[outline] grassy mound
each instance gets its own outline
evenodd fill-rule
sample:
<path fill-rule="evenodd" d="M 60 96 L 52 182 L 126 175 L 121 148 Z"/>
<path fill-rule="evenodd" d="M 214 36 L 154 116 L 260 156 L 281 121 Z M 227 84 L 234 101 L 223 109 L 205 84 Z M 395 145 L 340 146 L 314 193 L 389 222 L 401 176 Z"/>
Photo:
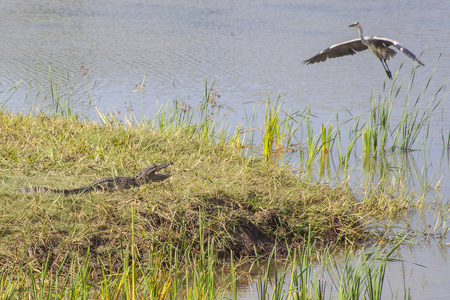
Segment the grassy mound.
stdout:
<path fill-rule="evenodd" d="M 90 262 L 95 265 L 99 256 L 109 269 L 121 267 L 124 258 L 121 249 L 133 249 L 144 262 L 153 252 L 161 253 L 168 261 L 175 253 L 196 253 L 204 245 L 213 243 L 219 258 L 229 258 L 231 253 L 240 258 L 271 252 L 276 242 L 281 255 L 286 247 L 302 245 L 310 232 L 314 240 L 323 244 L 339 241 L 355 243 L 365 237 L 365 233 L 356 216 L 353 196 L 350 191 L 305 182 L 288 170 L 256 158 L 244 157 L 237 148 L 223 143 L 213 143 L 175 131 L 165 132 L 153 129 L 144 123 L 128 126 L 119 123 L 102 125 L 91 122 L 80 122 L 74 118 L 16 115 L 0 113 L 0 175 L 1 181 L 0 216 L 0 263 L 5 266 L 31 264 L 38 267 L 45 261 L 59 266 L 67 255 L 84 258 L 89 248 Z M 21 194 L 16 191 L 27 186 L 47 186 L 60 189 L 78 187 L 103 177 L 114 176 L 132 176 L 148 165 L 173 161 L 173 165 L 161 173 L 169 172 L 174 176 L 163 182 L 150 184 L 136 189 L 68 196 L 57 194 Z"/>

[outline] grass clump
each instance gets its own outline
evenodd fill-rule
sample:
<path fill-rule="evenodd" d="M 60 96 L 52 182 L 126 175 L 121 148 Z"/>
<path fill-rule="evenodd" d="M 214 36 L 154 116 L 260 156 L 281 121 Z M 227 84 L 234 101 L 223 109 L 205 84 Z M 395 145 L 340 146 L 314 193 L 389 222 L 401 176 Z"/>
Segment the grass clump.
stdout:
<path fill-rule="evenodd" d="M 183 131 L 173 131 L 169 134 L 153 128 L 145 122 L 129 127 L 120 123 L 106 125 L 69 118 L 51 117 L 44 115 L 11 114 L 2 112 L 0 116 L 1 157 L 0 161 L 1 197 L 1 231 L 0 262 L 5 266 L 27 265 L 37 268 L 45 261 L 59 266 L 67 255 L 83 258 L 88 252 L 93 269 L 100 275 L 102 266 L 112 270 L 124 264 L 119 249 L 136 249 L 137 257 L 146 258 L 153 249 L 164 249 L 163 257 L 169 262 L 175 251 L 197 253 L 204 244 L 213 242 L 219 258 L 229 259 L 231 251 L 238 258 L 252 256 L 256 248 L 259 254 L 269 253 L 277 240 L 285 240 L 291 245 L 302 245 L 310 227 L 315 240 L 322 244 L 339 241 L 354 243 L 364 238 L 365 234 L 356 214 L 352 212 L 354 205 L 352 193 L 348 190 L 304 182 L 287 169 L 268 164 L 263 159 L 243 157 L 235 148 L 224 143 L 214 144 L 205 139 L 187 136 Z M 18 194 L 17 190 L 29 186 L 47 186 L 60 189 L 78 187 L 103 177 L 114 176 L 132 176 L 149 164 L 175 161 L 168 171 L 174 175 L 168 180 L 134 189 L 109 192 L 96 192 L 86 195 L 63 196 L 58 194 Z M 130 212 L 130 207 L 135 210 L 133 243 L 130 228 L 133 216 Z M 98 256 L 103 263 L 95 262 Z M 278 252 L 285 251 L 281 245 Z"/>

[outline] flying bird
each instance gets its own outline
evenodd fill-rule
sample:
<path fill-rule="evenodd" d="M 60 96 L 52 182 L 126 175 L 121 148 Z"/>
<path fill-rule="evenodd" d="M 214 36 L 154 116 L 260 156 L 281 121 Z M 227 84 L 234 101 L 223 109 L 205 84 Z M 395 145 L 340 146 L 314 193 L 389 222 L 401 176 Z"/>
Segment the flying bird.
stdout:
<path fill-rule="evenodd" d="M 358 52 L 368 49 L 379 58 L 388 77 L 392 80 L 392 75 L 386 61 L 390 58 L 395 56 L 397 52 L 389 47 L 393 46 L 405 54 L 405 55 L 414 60 L 420 65 L 424 65 L 416 56 L 397 41 L 387 38 L 383 38 L 370 35 L 364 37 L 362 29 L 360 24 L 357 22 L 348 26 L 358 28 L 359 32 L 360 38 L 351 40 L 333 45 L 314 56 L 304 61 L 305 64 L 312 64 L 325 61 L 329 58 L 339 57 L 356 54 Z"/>

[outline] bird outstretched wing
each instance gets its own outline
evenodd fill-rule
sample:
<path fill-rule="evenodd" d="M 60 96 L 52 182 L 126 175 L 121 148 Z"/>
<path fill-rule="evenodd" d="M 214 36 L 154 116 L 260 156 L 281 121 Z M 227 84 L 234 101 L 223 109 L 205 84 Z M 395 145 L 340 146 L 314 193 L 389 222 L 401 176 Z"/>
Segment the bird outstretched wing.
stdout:
<path fill-rule="evenodd" d="M 374 36 L 373 39 L 375 41 L 379 41 L 386 45 L 388 47 L 392 45 L 392 46 L 396 47 L 399 51 L 403 52 L 406 56 L 414 60 L 420 64 L 420 65 L 424 65 L 424 63 L 419 60 L 414 54 L 397 41 L 387 38 L 382 37 L 378 37 Z"/>
<path fill-rule="evenodd" d="M 364 50 L 368 49 L 366 45 L 363 44 L 359 38 L 333 45 L 323 50 L 314 56 L 304 61 L 305 64 L 311 64 L 325 61 L 330 58 L 333 58 L 356 54 L 356 52 L 364 51 Z"/>

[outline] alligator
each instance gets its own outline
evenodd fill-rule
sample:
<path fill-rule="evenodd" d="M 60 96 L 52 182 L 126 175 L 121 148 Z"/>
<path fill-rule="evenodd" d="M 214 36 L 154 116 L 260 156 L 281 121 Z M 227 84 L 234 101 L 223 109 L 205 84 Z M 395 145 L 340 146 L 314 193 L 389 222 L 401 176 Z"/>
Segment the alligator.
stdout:
<path fill-rule="evenodd" d="M 140 186 L 152 182 L 159 182 L 164 180 L 171 176 L 171 174 L 155 174 L 156 172 L 173 164 L 173 161 L 158 165 L 152 165 L 145 168 L 132 177 L 123 177 L 125 176 L 103 178 L 82 187 L 73 189 L 65 189 L 61 190 L 44 187 L 32 187 L 19 190 L 20 193 L 48 193 L 46 192 L 58 193 L 66 195 L 82 194 L 89 193 L 95 190 L 111 191 L 117 189 L 127 189 Z"/>

